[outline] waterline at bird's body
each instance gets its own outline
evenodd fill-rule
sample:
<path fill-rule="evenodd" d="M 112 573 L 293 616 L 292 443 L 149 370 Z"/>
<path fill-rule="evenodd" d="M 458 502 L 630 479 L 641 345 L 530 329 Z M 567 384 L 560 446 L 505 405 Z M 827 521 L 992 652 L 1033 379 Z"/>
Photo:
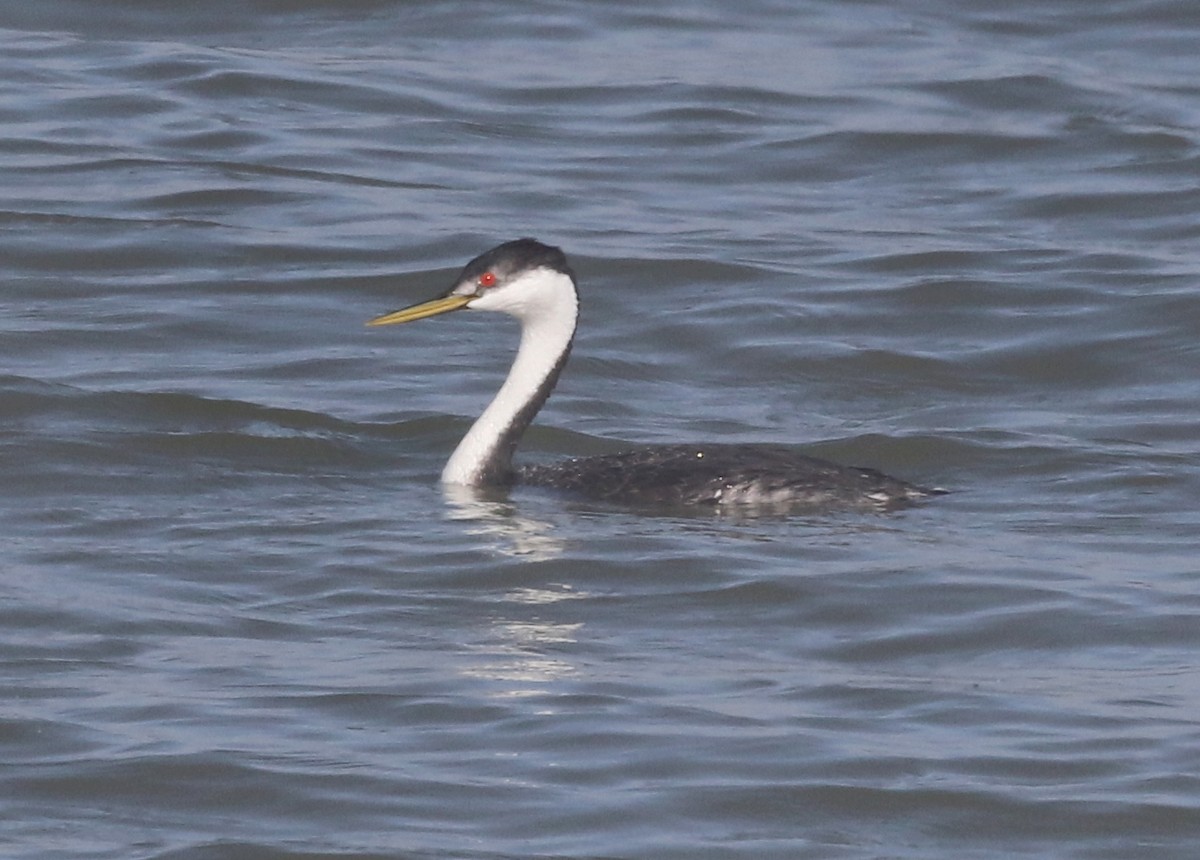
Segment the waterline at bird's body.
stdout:
<path fill-rule="evenodd" d="M 562 251 L 529 238 L 503 243 L 469 262 L 448 294 L 371 320 L 370 325 L 402 323 L 461 309 L 499 311 L 515 317 L 521 322 L 521 337 L 515 360 L 498 393 L 456 448 L 442 474 L 443 483 L 482 487 L 524 482 L 616 502 L 644 505 L 797 507 L 812 510 L 896 508 L 941 492 L 918 487 L 869 469 L 844 466 L 799 454 L 784 446 L 715 444 L 653 446 L 616 454 L 566 460 L 561 463 L 514 468 L 512 460 L 520 438 L 550 394 L 569 356 L 578 319 L 578 296 L 575 278 Z"/>

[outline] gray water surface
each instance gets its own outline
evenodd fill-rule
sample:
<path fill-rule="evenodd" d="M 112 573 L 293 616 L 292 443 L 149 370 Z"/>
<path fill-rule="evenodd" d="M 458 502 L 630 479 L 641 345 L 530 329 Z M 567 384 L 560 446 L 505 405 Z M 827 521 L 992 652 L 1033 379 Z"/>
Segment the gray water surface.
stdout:
<path fill-rule="evenodd" d="M 0 223 L 3 227 L 0 393 L 0 849 L 13 860 L 282 858 L 1193 858 L 1200 840 L 1200 523 L 1197 415 L 1200 329 L 1200 18 L 1191 4 L 1158 0 L 970 7 L 950 2 L 673 4 L 316 2 L 165 4 L 50 1 L 0 9 Z M 569 368 L 522 450 L 542 460 L 650 441 L 771 442 L 955 491 L 901 514 L 772 517 L 652 515 L 526 491 L 488 499 L 442 493 L 436 478 L 449 451 L 500 382 L 516 339 L 512 321 L 467 313 L 393 329 L 365 329 L 367 318 L 444 290 L 470 256 L 522 234 L 564 247 L 580 275 L 584 318 Z"/>

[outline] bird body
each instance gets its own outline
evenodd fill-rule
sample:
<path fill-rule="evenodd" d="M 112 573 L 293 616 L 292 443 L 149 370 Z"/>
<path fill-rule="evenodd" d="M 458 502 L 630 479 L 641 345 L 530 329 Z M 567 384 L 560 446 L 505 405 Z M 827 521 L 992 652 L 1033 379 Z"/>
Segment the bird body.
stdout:
<path fill-rule="evenodd" d="M 651 446 L 612 454 L 568 460 L 547 466 L 523 466 L 519 473 L 522 482 L 565 490 L 595 498 L 645 506 L 686 507 L 738 506 L 765 509 L 802 508 L 808 510 L 837 509 L 891 509 L 920 499 L 932 493 L 871 469 L 842 466 L 828 461 L 802 455 L 783 445 L 700 444 Z"/>
<path fill-rule="evenodd" d="M 520 438 L 549 396 L 569 356 L 578 319 L 578 296 L 575 278 L 562 251 L 527 238 L 500 245 L 468 262 L 451 290 L 444 296 L 375 318 L 369 325 L 402 323 L 461 309 L 504 312 L 519 319 L 522 337 L 512 367 L 496 395 L 464 437 L 442 471 L 443 483 L 479 487 L 524 483 L 552 488 L 608 501 L 639 505 L 829 509 L 893 509 L 940 492 L 912 485 L 870 469 L 844 466 L 800 454 L 785 446 L 716 444 L 650 446 L 614 454 L 570 459 L 556 464 L 513 467 L 512 459 Z"/>

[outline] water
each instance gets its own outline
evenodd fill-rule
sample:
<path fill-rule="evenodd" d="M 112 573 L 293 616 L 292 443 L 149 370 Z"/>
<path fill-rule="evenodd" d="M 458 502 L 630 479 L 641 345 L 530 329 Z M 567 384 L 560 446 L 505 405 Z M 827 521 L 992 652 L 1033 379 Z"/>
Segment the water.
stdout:
<path fill-rule="evenodd" d="M 0 321 L 0 525 L 3 542 L 0 845 L 8 858 L 912 858 L 1193 858 L 1200 835 L 1200 586 L 1197 442 L 1200 108 L 1196 9 L 1166 0 L 981 6 L 945 3 L 538 4 L 424 3 L 50 3 L 0 10 L 0 220 L 5 228 Z M 394 329 L 366 330 L 365 319 L 442 290 L 467 258 L 519 234 L 563 245 L 581 275 L 585 316 L 571 367 L 523 447 L 532 458 L 611 450 L 614 441 L 780 442 L 956 491 L 901 515 L 769 518 L 656 516 L 521 491 L 497 501 L 444 497 L 435 480 L 445 456 L 500 381 L 516 331 L 507 321 L 465 314 Z"/>

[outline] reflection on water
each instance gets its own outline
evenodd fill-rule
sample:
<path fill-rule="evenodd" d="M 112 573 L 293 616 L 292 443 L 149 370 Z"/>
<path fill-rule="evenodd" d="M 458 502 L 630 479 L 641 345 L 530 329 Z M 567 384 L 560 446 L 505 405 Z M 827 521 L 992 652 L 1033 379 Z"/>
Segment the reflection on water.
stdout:
<path fill-rule="evenodd" d="M 481 662 L 461 671 L 464 676 L 503 683 L 496 695 L 507 698 L 535 696 L 544 693 L 543 685 L 575 673 L 578 669 L 560 655 L 549 655 L 547 649 L 576 644 L 583 623 L 559 623 L 535 617 L 514 617 L 523 608 L 545 606 L 590 596 L 566 584 L 553 584 L 543 587 L 523 587 L 507 591 L 495 604 L 497 612 L 490 622 L 488 639 L 469 648 L 481 656 Z M 449 519 L 469 524 L 467 533 L 486 537 L 488 549 L 500 555 L 513 557 L 532 563 L 556 559 L 564 554 L 565 542 L 552 533 L 553 527 L 550 523 L 521 514 L 516 504 L 493 491 L 457 485 L 443 485 Z M 515 609 L 512 613 L 504 612 L 506 605 Z"/>
<path fill-rule="evenodd" d="M 538 695 L 545 691 L 540 686 L 576 673 L 578 669 L 561 654 L 549 655 L 547 650 L 576 644 L 583 622 L 566 623 L 550 621 L 536 617 L 515 619 L 503 611 L 504 604 L 516 604 L 524 607 L 548 605 L 562 601 L 586 598 L 587 594 L 572 590 L 570 586 L 564 585 L 547 588 L 523 588 L 506 593 L 497 605 L 501 609 L 489 624 L 489 641 L 477 645 L 472 649 L 484 657 L 483 661 L 462 671 L 464 676 L 503 682 L 503 688 L 496 694 L 505 697 L 520 697 Z"/>
<path fill-rule="evenodd" d="M 532 561 L 544 561 L 561 557 L 565 547 L 564 541 L 552 534 L 553 526 L 549 523 L 522 515 L 514 503 L 488 490 L 458 485 L 442 485 L 449 519 L 472 523 L 467 533 L 488 537 L 489 548 L 500 555 L 519 557 Z"/>
<path fill-rule="evenodd" d="M 555 603 L 567 600 L 575 600 L 590 597 L 588 592 L 576 592 L 570 584 L 555 584 L 554 588 L 559 590 L 536 588 L 524 588 L 511 591 L 506 594 L 505 600 L 516 603 L 530 604 L 534 605 Z"/>
<path fill-rule="evenodd" d="M 546 691 L 541 686 L 574 674 L 579 670 L 560 655 L 552 656 L 543 652 L 546 646 L 574 645 L 583 623 L 560 623 L 522 620 L 494 619 L 491 626 L 492 641 L 480 644 L 471 649 L 479 653 L 483 659 L 477 664 L 461 671 L 463 676 L 504 683 L 494 694 L 506 698 L 540 695 Z"/>

